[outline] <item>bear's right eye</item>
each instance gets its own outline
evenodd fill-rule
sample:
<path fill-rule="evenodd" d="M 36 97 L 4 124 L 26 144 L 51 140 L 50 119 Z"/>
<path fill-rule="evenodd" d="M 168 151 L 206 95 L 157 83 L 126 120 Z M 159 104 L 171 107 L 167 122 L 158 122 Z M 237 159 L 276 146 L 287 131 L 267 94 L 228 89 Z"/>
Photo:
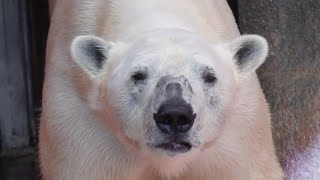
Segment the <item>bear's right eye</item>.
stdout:
<path fill-rule="evenodd" d="M 146 79 L 147 79 L 147 74 L 144 72 L 136 72 L 132 75 L 132 79 L 136 82 L 143 81 Z"/>

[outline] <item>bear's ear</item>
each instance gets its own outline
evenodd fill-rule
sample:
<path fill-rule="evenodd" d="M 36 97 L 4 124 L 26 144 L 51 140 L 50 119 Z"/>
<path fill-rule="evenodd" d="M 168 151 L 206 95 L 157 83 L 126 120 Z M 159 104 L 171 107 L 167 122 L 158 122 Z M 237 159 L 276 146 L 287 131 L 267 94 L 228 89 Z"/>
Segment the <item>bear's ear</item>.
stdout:
<path fill-rule="evenodd" d="M 104 40 L 95 36 L 85 35 L 81 36 L 77 36 L 73 41 L 71 47 L 71 54 L 74 61 L 86 72 L 94 76 L 98 74 L 101 69 L 102 69 L 108 58 L 108 54 L 113 45 L 113 43 Z"/>
<path fill-rule="evenodd" d="M 266 39 L 261 36 L 257 35 L 244 35 L 240 37 L 231 42 L 230 46 L 233 56 L 233 58 L 241 74 L 248 74 L 254 72 L 262 65 L 266 58 L 268 53 L 268 44 L 266 40 Z"/>

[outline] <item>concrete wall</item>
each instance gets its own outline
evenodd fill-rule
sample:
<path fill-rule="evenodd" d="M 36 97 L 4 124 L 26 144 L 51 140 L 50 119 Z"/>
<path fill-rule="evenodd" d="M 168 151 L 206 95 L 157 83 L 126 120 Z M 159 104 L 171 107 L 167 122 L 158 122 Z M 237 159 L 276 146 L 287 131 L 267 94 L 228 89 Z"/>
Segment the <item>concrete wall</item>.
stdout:
<path fill-rule="evenodd" d="M 38 169 L 37 158 L 35 154 L 37 141 L 37 125 L 42 93 L 43 70 L 46 38 L 49 23 L 47 2 L 42 0 L 32 0 L 28 1 L 22 0 L 4 0 L 0 2 L 0 179 L 4 180 L 8 179 L 12 180 L 16 179 L 35 180 L 39 178 L 37 170 Z"/>
<path fill-rule="evenodd" d="M 297 180 L 313 180 L 320 179 L 320 9 L 320 0 L 238 0 L 240 28 L 242 33 L 255 33 L 260 34 L 266 37 L 270 44 L 270 55 L 264 66 L 257 71 L 261 80 L 262 86 L 269 102 L 272 114 L 274 140 L 277 148 L 277 153 L 283 167 L 288 175 L 288 179 Z"/>
<path fill-rule="evenodd" d="M 0 6 L 0 68 L 0 137 L 1 146 L 0 150 L 1 154 L 6 154 L 11 152 L 11 149 L 21 149 L 29 146 L 32 136 L 35 135 L 35 130 L 31 120 L 31 107 L 32 103 L 31 90 L 30 52 L 29 37 L 29 31 L 27 23 L 27 17 L 26 4 L 18 0 L 11 0 L 9 1 L 1 1 Z"/>

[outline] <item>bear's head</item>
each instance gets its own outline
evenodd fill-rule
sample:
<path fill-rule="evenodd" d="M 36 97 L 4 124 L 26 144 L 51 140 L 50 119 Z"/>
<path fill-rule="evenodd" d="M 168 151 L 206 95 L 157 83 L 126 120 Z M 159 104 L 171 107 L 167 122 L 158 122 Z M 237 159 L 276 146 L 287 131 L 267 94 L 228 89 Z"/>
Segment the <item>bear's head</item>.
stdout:
<path fill-rule="evenodd" d="M 110 128 L 112 133 L 129 149 L 137 150 L 143 158 L 147 158 L 160 173 L 167 174 L 176 173 L 186 168 L 188 163 L 208 147 L 214 146 L 214 142 L 222 132 L 229 115 L 232 111 L 233 101 L 237 93 L 237 85 L 248 76 L 254 72 L 264 62 L 267 55 L 268 47 L 265 39 L 257 35 L 245 35 L 227 43 L 212 43 L 192 33 L 179 30 L 160 30 L 146 33 L 130 42 L 110 42 L 94 36 L 77 36 L 71 45 L 71 53 L 74 60 L 88 77 L 92 87 L 88 95 L 89 105 L 99 114 L 103 114 L 100 118 L 102 122 Z"/>

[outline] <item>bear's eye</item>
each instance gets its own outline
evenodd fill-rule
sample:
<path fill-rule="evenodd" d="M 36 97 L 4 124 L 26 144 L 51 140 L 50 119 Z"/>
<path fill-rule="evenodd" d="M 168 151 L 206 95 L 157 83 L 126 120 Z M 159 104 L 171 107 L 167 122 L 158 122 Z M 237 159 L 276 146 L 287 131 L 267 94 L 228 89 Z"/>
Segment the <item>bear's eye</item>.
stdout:
<path fill-rule="evenodd" d="M 204 82 L 210 84 L 214 84 L 216 82 L 217 78 L 216 79 L 215 74 L 211 73 L 205 73 L 203 76 L 203 78 Z"/>
<path fill-rule="evenodd" d="M 135 82 L 144 81 L 147 77 L 147 73 L 143 72 L 135 72 L 132 76 L 132 78 Z"/>

